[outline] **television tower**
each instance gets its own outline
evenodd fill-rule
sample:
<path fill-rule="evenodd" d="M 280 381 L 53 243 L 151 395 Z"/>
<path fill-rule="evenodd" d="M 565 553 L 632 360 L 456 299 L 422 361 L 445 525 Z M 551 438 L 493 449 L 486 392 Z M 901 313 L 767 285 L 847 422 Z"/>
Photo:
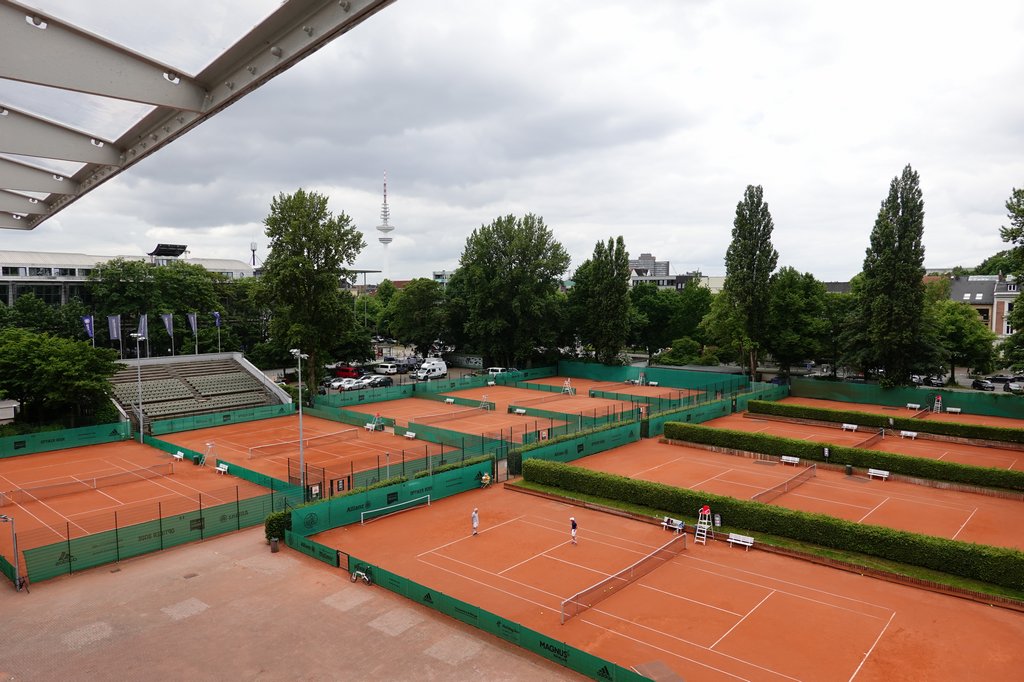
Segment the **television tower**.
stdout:
<path fill-rule="evenodd" d="M 394 225 L 389 224 L 390 214 L 390 209 L 387 202 L 387 187 L 386 170 L 384 174 L 383 197 L 383 201 L 381 209 L 381 224 L 376 228 L 381 234 L 379 241 L 384 247 L 385 260 L 384 269 L 384 278 L 388 278 L 390 274 L 389 269 L 389 262 L 387 246 L 393 241 L 389 233 L 395 229 Z"/>

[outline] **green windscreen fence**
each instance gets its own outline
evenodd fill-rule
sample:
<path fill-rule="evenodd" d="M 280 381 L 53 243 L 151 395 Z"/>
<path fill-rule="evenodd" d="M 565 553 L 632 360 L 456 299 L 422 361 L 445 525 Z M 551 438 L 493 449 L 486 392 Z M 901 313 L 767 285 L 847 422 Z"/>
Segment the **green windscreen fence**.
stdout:
<path fill-rule="evenodd" d="M 230 475 L 269 489 L 282 499 L 281 508 L 298 506 L 304 502 L 303 492 L 300 486 L 274 478 L 266 474 L 254 471 L 232 462 L 226 462 L 229 466 Z M 216 459 L 216 465 L 222 464 L 223 460 Z"/>
<path fill-rule="evenodd" d="M 483 435 L 474 435 L 448 430 L 435 425 L 427 425 L 411 423 L 407 428 L 395 426 L 394 431 L 395 435 L 403 435 L 408 432 L 413 432 L 417 439 L 444 445 L 462 450 L 468 458 L 489 454 L 498 455 L 500 460 L 508 445 L 499 438 L 494 438 Z"/>
<path fill-rule="evenodd" d="M 354 391 L 344 391 L 334 394 L 314 396 L 314 402 L 317 407 L 343 407 L 347 405 L 374 403 L 410 397 L 413 395 L 414 386 L 410 384 L 388 386 Z"/>
<path fill-rule="evenodd" d="M 269 405 L 237 410 L 188 416 L 170 419 L 158 420 L 150 422 L 151 434 L 156 435 L 206 428 L 227 424 L 252 421 L 293 414 L 296 410 L 295 403 Z"/>
<path fill-rule="evenodd" d="M 708 372 L 659 367 L 611 366 L 575 361 L 559 361 L 558 372 L 560 376 L 576 377 L 604 382 L 617 382 L 638 381 L 642 373 L 645 382 L 654 382 L 663 387 L 722 391 L 725 394 L 738 393 L 746 390 L 750 380 L 745 375 L 716 372 Z"/>
<path fill-rule="evenodd" d="M 522 452 L 522 459 L 528 459 L 534 458 L 552 461 L 568 462 L 600 452 L 638 441 L 640 437 L 640 422 L 632 422 L 621 427 L 604 429 L 597 432 L 583 435 L 548 445 L 535 446 L 528 450 Z"/>
<path fill-rule="evenodd" d="M 191 511 L 162 515 L 153 520 L 120 526 L 115 522 L 113 529 L 80 537 L 73 537 L 75 532 L 68 523 L 63 533 L 57 526 L 50 530 L 66 538 L 54 543 L 24 550 L 25 568 L 31 583 L 141 555 L 248 527 L 262 524 L 268 513 L 285 509 L 286 497 L 278 492 L 243 499 L 238 496 L 233 501 L 204 507 L 200 498 L 199 507 Z"/>
<path fill-rule="evenodd" d="M 131 437 L 131 428 L 129 422 L 117 422 L 107 424 L 19 435 L 0 438 L 0 458 L 16 456 L 121 441 Z"/>
<path fill-rule="evenodd" d="M 931 407 L 936 396 L 941 395 L 944 408 L 957 407 L 964 413 L 1024 419 L 1024 400 L 1019 396 L 1001 391 L 991 392 L 904 387 L 885 389 L 874 383 L 861 383 L 793 378 L 791 384 L 791 395 L 798 397 L 902 407 L 909 403 L 919 404 L 923 407 Z"/>
<path fill-rule="evenodd" d="M 318 407 L 312 408 L 304 408 L 304 414 L 306 414 L 361 428 L 364 428 L 367 423 L 373 420 L 375 415 L 371 415 L 364 412 L 360 412 L 352 410 L 348 410 L 343 407 L 329 407 L 318 404 Z M 385 426 L 394 426 L 394 418 L 380 417 L 377 421 Z"/>
<path fill-rule="evenodd" d="M 13 565 L 2 555 L 0 555 L 0 574 L 4 575 L 14 586 L 15 582 L 15 571 Z"/>
<path fill-rule="evenodd" d="M 518 646 L 528 651 L 593 679 L 608 682 L 637 682 L 649 679 L 633 671 L 572 646 L 556 638 L 524 626 L 471 604 L 460 600 L 349 555 L 346 568 L 351 572 L 361 571 L 370 576 L 375 583 L 397 594 Z M 552 621 L 557 628 L 557 614 L 552 614 Z"/>
<path fill-rule="evenodd" d="M 338 550 L 324 545 L 301 535 L 285 529 L 285 541 L 288 546 L 329 565 L 336 568 L 340 566 L 339 554 Z"/>

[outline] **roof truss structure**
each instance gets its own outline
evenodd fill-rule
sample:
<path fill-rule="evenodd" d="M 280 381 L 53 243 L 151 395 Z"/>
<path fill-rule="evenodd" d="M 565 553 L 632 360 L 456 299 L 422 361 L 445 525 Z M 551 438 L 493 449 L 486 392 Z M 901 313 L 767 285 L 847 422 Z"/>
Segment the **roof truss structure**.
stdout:
<path fill-rule="evenodd" d="M 0 103 L 0 228 L 31 230 L 91 190 L 125 170 L 385 8 L 396 0 L 288 0 L 195 76 L 162 63 L 18 2 L 0 0 L 0 79 L 149 105 L 153 108 L 138 121 L 125 123 L 126 132 L 114 140 Z M 47 169 L 47 160 L 82 165 L 71 175 Z M 39 159 L 38 164 L 6 155 Z"/>

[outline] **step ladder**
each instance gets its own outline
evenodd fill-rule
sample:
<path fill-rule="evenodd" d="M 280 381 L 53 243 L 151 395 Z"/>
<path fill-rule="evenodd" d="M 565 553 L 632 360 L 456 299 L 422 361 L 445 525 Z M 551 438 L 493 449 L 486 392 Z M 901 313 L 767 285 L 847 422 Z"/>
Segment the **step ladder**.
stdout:
<path fill-rule="evenodd" d="M 706 544 L 708 534 L 714 540 L 714 533 L 712 525 L 710 508 L 706 505 L 699 510 L 698 520 L 695 527 L 694 538 L 695 543 Z"/>
<path fill-rule="evenodd" d="M 562 393 L 571 396 L 575 396 L 575 389 L 571 385 L 571 381 L 568 377 L 563 384 Z"/>
<path fill-rule="evenodd" d="M 201 457 L 199 462 L 200 466 L 205 466 L 208 457 L 214 457 L 214 442 L 206 442 L 206 452 Z"/>
<path fill-rule="evenodd" d="M 939 413 L 943 412 L 942 400 L 941 396 L 937 395 L 934 400 L 932 410 L 935 413 Z"/>

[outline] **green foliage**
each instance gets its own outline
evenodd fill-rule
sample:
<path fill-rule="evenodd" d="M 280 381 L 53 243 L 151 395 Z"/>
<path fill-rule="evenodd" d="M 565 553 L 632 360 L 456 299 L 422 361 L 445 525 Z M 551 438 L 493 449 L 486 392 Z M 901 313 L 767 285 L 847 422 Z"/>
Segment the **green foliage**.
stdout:
<path fill-rule="evenodd" d="M 633 345 L 645 349 L 650 356 L 660 349 L 669 346 L 673 336 L 671 321 L 676 317 L 681 315 L 682 299 L 675 291 L 659 289 L 654 283 L 644 282 L 636 285 L 630 291 L 630 309 L 633 316 L 630 327 L 630 340 Z"/>
<path fill-rule="evenodd" d="M 1013 274 L 1024 273 L 1024 249 L 1018 248 L 1012 248 L 1012 249 L 1000 251 L 986 259 L 974 269 L 974 274 L 985 275 Z"/>
<path fill-rule="evenodd" d="M 765 504 L 594 471 L 555 462 L 531 459 L 524 462 L 524 479 L 529 482 L 558 488 L 569 493 L 577 493 L 630 503 L 664 511 L 677 518 L 694 519 L 700 506 L 706 503 L 732 527 L 806 542 L 825 547 L 857 552 L 999 585 L 1016 588 L 1024 582 L 1024 551 L 971 544 L 792 510 Z"/>
<path fill-rule="evenodd" d="M 830 463 L 847 464 L 862 468 L 876 468 L 890 471 L 891 473 L 940 481 L 947 481 L 969 485 L 1018 491 L 1024 490 L 1024 472 L 966 465 L 948 461 L 919 458 L 879 451 L 786 438 L 757 433 L 742 432 L 674 422 L 665 425 L 664 434 L 666 438 L 749 452 L 756 452 L 778 456 L 789 455 L 812 461 L 824 462 L 823 445 L 830 446 Z"/>
<path fill-rule="evenodd" d="M 939 335 L 942 341 L 950 374 L 953 375 L 957 366 L 989 371 L 993 367 L 995 335 L 970 305 L 961 301 L 952 301 L 947 298 L 934 303 L 935 318 L 937 322 Z"/>
<path fill-rule="evenodd" d="M 778 254 L 772 244 L 773 221 L 767 205 L 763 200 L 763 190 L 761 186 L 747 185 L 743 200 L 738 203 L 732 233 L 732 240 L 725 255 L 726 277 L 723 289 L 732 307 L 732 315 L 743 336 L 733 334 L 731 341 L 740 343 L 749 357 L 749 371 L 752 378 L 756 369 L 758 348 L 763 346 L 766 339 L 766 324 L 768 313 L 769 282 L 778 260 Z"/>
<path fill-rule="evenodd" d="M 700 343 L 688 337 L 684 337 L 673 341 L 670 350 L 661 354 L 658 359 L 659 364 L 678 366 L 699 364 L 702 354 L 702 349 Z"/>
<path fill-rule="evenodd" d="M 528 214 L 520 218 L 509 214 L 475 230 L 467 239 L 459 267 L 448 284 L 448 308 L 452 339 L 462 348 L 473 348 L 495 363 L 505 366 L 524 366 L 533 355 L 536 347 L 554 347 L 559 339 L 561 318 L 559 288 L 569 262 L 568 254 L 539 216 Z"/>
<path fill-rule="evenodd" d="M 1024 189 L 1013 188 L 1010 195 L 1005 204 L 1010 225 L 1001 227 L 1000 234 L 1003 241 L 1014 245 L 1018 248 L 1024 246 Z M 1015 269 L 1014 274 L 1020 273 L 1020 269 Z"/>
<path fill-rule="evenodd" d="M 614 364 L 620 352 L 627 342 L 630 311 L 629 280 L 630 276 L 629 257 L 623 238 L 620 236 L 614 240 L 610 238 L 607 243 L 597 242 L 592 257 L 579 266 L 573 278 L 574 284 L 568 295 L 570 314 L 577 337 L 585 344 L 593 347 L 597 361 L 604 364 Z"/>
<path fill-rule="evenodd" d="M 284 540 L 286 530 L 291 531 L 291 510 L 283 510 L 269 513 L 264 521 L 265 531 L 265 536 L 268 541 L 272 539 Z"/>
<path fill-rule="evenodd" d="M 465 467 L 474 465 L 489 461 L 494 462 L 494 457 L 491 455 L 484 455 L 462 461 L 458 461 L 428 470 L 424 470 L 416 473 L 412 478 L 418 479 Z M 492 472 L 495 466 L 492 463 Z"/>
<path fill-rule="evenodd" d="M 426 355 L 433 342 L 444 331 L 444 292 L 439 284 L 427 278 L 417 278 L 408 283 L 404 288 L 391 297 L 385 315 L 390 322 L 389 331 L 406 345 L 413 345 L 421 354 Z"/>
<path fill-rule="evenodd" d="M 828 333 L 828 322 L 826 316 L 825 287 L 809 273 L 801 274 L 792 267 L 784 267 L 770 277 L 767 324 L 764 340 L 764 348 L 773 355 L 784 377 L 788 375 L 791 366 L 807 358 L 816 358 Z"/>

